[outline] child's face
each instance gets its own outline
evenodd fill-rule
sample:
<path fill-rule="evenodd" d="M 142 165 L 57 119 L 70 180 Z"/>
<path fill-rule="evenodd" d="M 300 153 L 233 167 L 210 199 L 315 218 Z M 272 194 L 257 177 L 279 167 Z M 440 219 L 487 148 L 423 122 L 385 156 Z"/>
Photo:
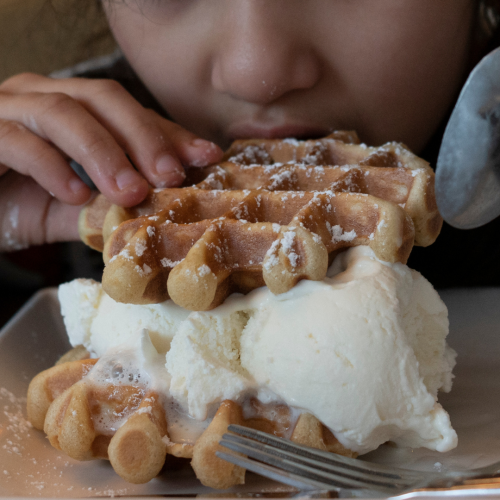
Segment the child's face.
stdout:
<path fill-rule="evenodd" d="M 402 141 L 417 151 L 425 145 L 457 95 L 467 69 L 475 16 L 474 0 L 126 0 L 105 5 L 115 37 L 136 72 L 176 122 L 203 137 L 225 146 L 234 139 L 245 137 L 311 137 L 324 135 L 335 129 L 356 129 L 362 140 L 375 145 L 391 140 Z"/>

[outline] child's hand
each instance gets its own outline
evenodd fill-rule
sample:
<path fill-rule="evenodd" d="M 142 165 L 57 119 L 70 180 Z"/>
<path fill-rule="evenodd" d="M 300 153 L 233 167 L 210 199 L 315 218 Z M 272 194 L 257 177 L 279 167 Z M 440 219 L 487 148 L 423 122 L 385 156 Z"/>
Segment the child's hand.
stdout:
<path fill-rule="evenodd" d="M 109 80 L 67 79 L 57 80 L 32 74 L 22 74 L 9 79 L 0 86 L 0 250 L 46 242 L 78 238 L 76 224 L 79 208 L 68 205 L 80 205 L 90 200 L 91 192 L 69 166 L 70 158 L 81 164 L 100 191 L 114 203 L 124 206 L 132 206 L 143 200 L 148 190 L 148 183 L 156 187 L 178 186 L 185 177 L 182 165 L 204 166 L 220 159 L 222 152 L 217 146 L 196 136 L 141 105 L 116 82 Z M 137 170 L 133 168 L 126 155 L 127 153 Z"/>

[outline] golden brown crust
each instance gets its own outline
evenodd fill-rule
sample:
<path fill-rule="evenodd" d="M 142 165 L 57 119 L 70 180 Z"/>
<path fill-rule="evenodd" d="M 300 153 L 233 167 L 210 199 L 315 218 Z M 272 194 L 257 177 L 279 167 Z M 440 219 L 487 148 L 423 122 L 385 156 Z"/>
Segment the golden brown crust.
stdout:
<path fill-rule="evenodd" d="M 232 424 L 243 425 L 243 419 L 241 409 L 239 405 L 232 401 L 227 400 L 222 402 L 213 420 L 208 427 L 196 442 L 193 452 L 193 458 L 191 464 L 199 480 L 206 486 L 221 489 L 225 489 L 237 484 L 244 484 L 245 469 L 225 461 L 216 456 L 214 452 L 225 450 L 218 444 L 223 434 L 227 431 L 227 427 Z"/>
<path fill-rule="evenodd" d="M 89 203 L 94 207 L 91 211 L 84 208 L 81 212 L 79 217 L 78 226 L 80 237 L 88 246 L 98 251 L 102 251 L 104 245 L 103 232 L 103 226 L 104 218 L 101 216 L 108 211 L 112 204 L 105 198 L 101 196 L 98 196 Z"/>
<path fill-rule="evenodd" d="M 109 459 L 115 471 L 126 481 L 137 484 L 147 482 L 156 476 L 164 465 L 167 454 L 184 459 L 191 458 L 194 471 L 201 483 L 214 488 L 226 488 L 244 482 L 245 470 L 215 457 L 215 452 L 222 449 L 218 443 L 230 424 L 244 425 L 280 436 L 288 434 L 293 424 L 289 407 L 284 405 L 264 404 L 255 399 L 250 401 L 255 416 L 245 421 L 240 405 L 233 401 L 223 401 L 209 425 L 194 444 L 172 443 L 168 435 L 165 411 L 158 394 L 135 385 L 96 385 L 84 378 L 98 360 L 73 361 L 44 371 L 31 382 L 31 394 L 47 391 L 53 397 L 44 413 L 38 406 L 34 409 L 36 398 L 30 397 L 28 401 L 28 414 L 42 421 L 42 425 L 51 445 L 77 460 Z M 291 438 L 295 442 L 349 456 L 356 456 L 340 444 L 330 432 L 313 415 L 303 414 L 299 417 Z M 102 425 L 102 421 L 111 421 L 119 414 L 124 420 L 115 431 Z"/>
<path fill-rule="evenodd" d="M 90 409 L 86 395 L 85 385 L 81 381 L 76 383 L 55 399 L 49 408 L 45 420 L 44 431 L 53 446 L 63 451 L 72 458 L 78 460 L 90 460 L 94 458 L 107 458 L 105 457 L 94 457 L 92 453 L 92 444 L 96 437 Z"/>
<path fill-rule="evenodd" d="M 208 191 L 195 188 L 179 188 L 150 193 L 147 203 L 150 207 L 163 206 L 163 211 L 122 222 L 107 241 L 104 250 L 104 259 L 107 265 L 103 275 L 103 288 L 115 301 L 136 304 L 158 303 L 171 298 L 182 307 L 193 310 L 208 310 L 220 304 L 230 292 L 246 292 L 265 283 L 273 293 L 285 293 L 301 279 L 322 280 L 326 274 L 330 253 L 356 245 L 369 245 L 383 261 L 406 263 L 414 241 L 413 221 L 401 207 L 373 196 L 355 193 L 311 192 L 271 192 L 258 190 L 240 191 Z"/>
<path fill-rule="evenodd" d="M 328 428 L 327 428 L 315 417 L 311 414 L 307 413 L 302 413 L 299 417 L 291 437 L 291 440 L 299 444 L 353 458 L 358 457 L 356 453 L 344 447 L 335 437 Z"/>
<path fill-rule="evenodd" d="M 85 359 L 58 364 L 54 367 L 39 373 L 30 383 L 27 396 L 28 401 L 27 405 L 28 417 L 29 420 L 35 428 L 42 430 L 44 425 L 45 415 L 49 407 L 54 400 L 67 389 L 86 375 L 90 370 L 97 360 Z"/>
<path fill-rule="evenodd" d="M 158 474 L 163 466 L 167 452 L 163 437 L 167 435 L 167 424 L 164 411 L 159 401 L 158 394 L 150 393 L 142 402 L 137 411 L 131 415 L 112 437 L 108 450 L 110 462 L 116 472 L 126 481 L 136 484 L 146 483 Z"/>
<path fill-rule="evenodd" d="M 102 281 L 105 290 L 115 301 L 138 304 L 157 303 L 170 298 L 183 307 L 193 310 L 208 310 L 220 304 L 229 293 L 245 292 L 266 284 L 273 293 L 284 293 L 302 279 L 321 280 L 325 275 L 328 264 L 339 250 L 358 245 L 369 245 L 381 260 L 406 263 L 414 243 L 423 246 L 431 244 L 439 233 L 442 221 L 437 210 L 434 193 L 434 174 L 426 162 L 416 157 L 402 144 L 390 143 L 376 149 L 361 145 L 353 132 L 337 132 L 323 139 L 311 141 L 277 140 L 258 140 L 236 141 L 225 154 L 226 162 L 196 171 L 196 186 L 177 189 L 153 190 L 141 204 L 131 208 L 113 206 L 98 197 L 85 209 L 80 221 L 82 239 L 93 246 L 87 235 L 103 234 L 105 270 Z"/>

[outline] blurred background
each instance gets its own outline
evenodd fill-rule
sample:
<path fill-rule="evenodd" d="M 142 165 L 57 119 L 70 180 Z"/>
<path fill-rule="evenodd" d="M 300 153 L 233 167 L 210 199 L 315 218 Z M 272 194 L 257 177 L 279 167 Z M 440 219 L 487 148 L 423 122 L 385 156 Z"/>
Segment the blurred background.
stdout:
<path fill-rule="evenodd" d="M 0 82 L 17 73 L 26 71 L 44 74 L 67 67 L 88 59 L 113 52 L 116 45 L 107 27 L 106 21 L 100 10 L 97 0 L 0 0 Z"/>
<path fill-rule="evenodd" d="M 46 75 L 87 60 L 114 52 L 116 45 L 107 27 L 106 20 L 102 14 L 97 0 L 0 0 L 0 82 L 20 72 L 33 72 Z M 40 246 L 17 252 L 0 254 L 0 328 L 39 288 L 55 285 L 76 277 L 93 277 L 102 259 L 101 255 L 88 250 L 79 243 Z"/>

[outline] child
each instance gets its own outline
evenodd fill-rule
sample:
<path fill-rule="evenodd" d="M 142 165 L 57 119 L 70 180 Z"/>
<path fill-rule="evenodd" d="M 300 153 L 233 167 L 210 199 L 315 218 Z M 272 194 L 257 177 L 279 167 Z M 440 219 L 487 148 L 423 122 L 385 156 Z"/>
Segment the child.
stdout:
<path fill-rule="evenodd" d="M 318 137 L 337 129 L 356 129 L 362 140 L 374 146 L 392 140 L 403 142 L 420 154 L 449 114 L 468 72 L 485 48 L 495 24 L 494 7 L 472 0 L 132 0 L 102 2 L 115 37 L 128 63 L 140 80 L 130 87 L 132 94 L 112 79 L 79 78 L 53 79 L 31 74 L 17 75 L 0 85 L 0 196 L 1 251 L 47 242 L 77 240 L 77 219 L 80 208 L 92 194 L 67 164 L 70 157 L 81 164 L 102 193 L 115 203 L 129 207 L 145 198 L 149 183 L 156 187 L 178 186 L 184 178 L 182 165 L 203 166 L 219 160 L 223 149 L 234 139 L 248 137 Z M 123 60 L 107 72 L 112 78 L 119 68 Z M 436 264 L 439 254 L 425 256 Z M 432 269 L 423 272 L 433 282 Z M 436 276 L 447 275 L 442 266 Z"/>

